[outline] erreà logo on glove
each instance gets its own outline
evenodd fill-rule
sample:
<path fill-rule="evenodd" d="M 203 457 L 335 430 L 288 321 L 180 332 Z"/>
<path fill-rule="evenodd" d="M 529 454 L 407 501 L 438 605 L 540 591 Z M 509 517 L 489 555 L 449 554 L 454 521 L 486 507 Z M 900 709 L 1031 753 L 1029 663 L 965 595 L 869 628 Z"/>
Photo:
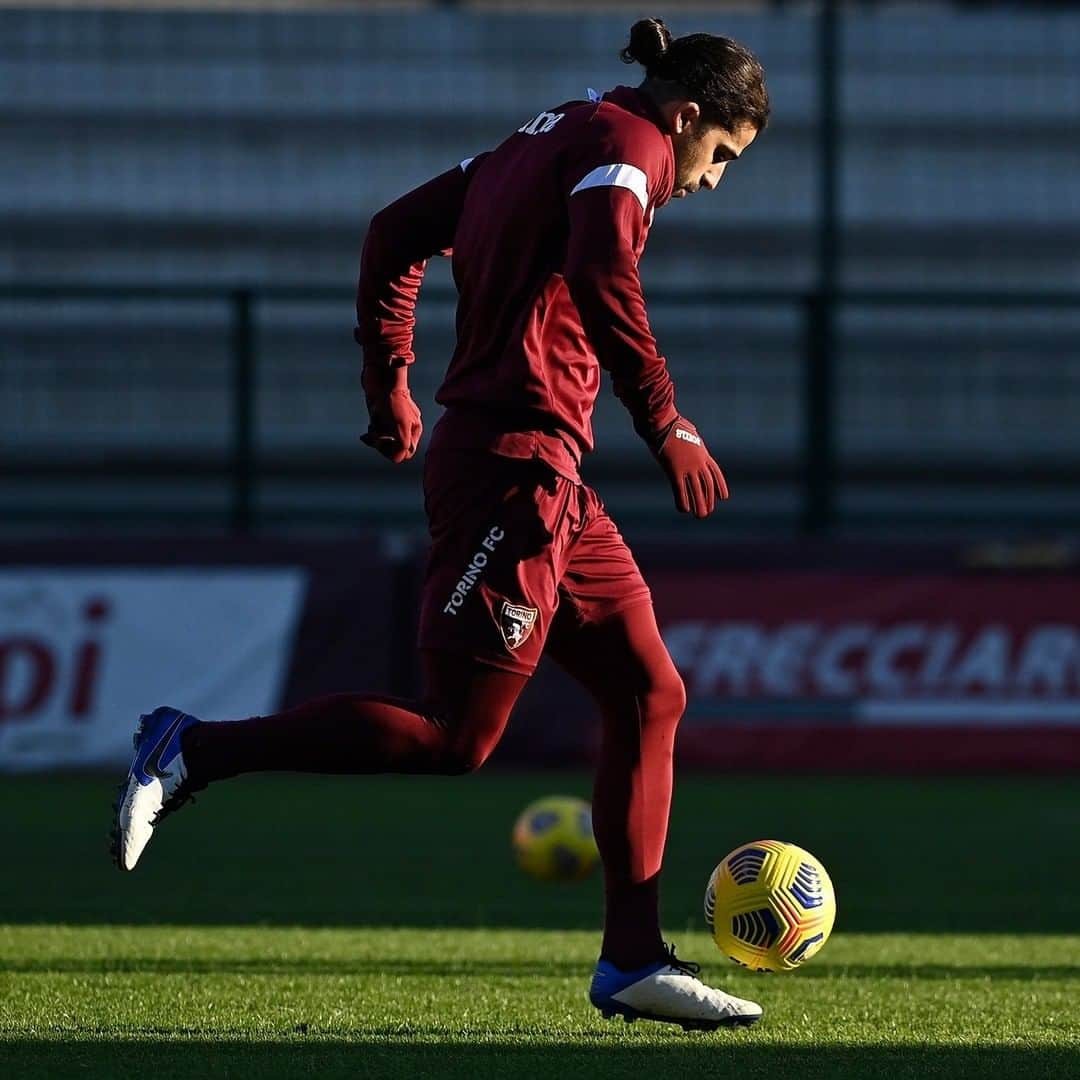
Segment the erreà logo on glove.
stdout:
<path fill-rule="evenodd" d="M 520 647 L 530 636 L 535 624 L 539 609 L 511 604 L 509 601 L 504 601 L 500 610 L 498 623 L 505 645 L 512 651 Z"/>
<path fill-rule="evenodd" d="M 698 446 L 702 445 L 702 439 L 698 436 L 682 428 L 676 427 L 674 434 L 676 438 L 686 441 Z"/>

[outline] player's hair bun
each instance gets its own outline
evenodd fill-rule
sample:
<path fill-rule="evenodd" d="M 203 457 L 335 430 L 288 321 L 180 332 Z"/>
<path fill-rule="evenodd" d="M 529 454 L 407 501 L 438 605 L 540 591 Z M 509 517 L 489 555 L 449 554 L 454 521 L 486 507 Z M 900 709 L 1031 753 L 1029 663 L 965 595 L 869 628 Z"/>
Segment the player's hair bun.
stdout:
<path fill-rule="evenodd" d="M 662 20 L 657 18 L 638 20 L 631 28 L 629 44 L 620 52 L 621 60 L 627 64 L 636 62 L 643 65 L 647 72 L 661 59 L 671 43 L 672 35 Z"/>

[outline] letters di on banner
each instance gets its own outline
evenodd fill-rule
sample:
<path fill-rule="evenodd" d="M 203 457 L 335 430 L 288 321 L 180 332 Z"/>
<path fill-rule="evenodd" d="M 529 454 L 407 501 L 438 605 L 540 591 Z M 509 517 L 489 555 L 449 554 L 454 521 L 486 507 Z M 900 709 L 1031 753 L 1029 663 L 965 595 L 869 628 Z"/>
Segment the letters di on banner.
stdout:
<path fill-rule="evenodd" d="M 899 725 L 973 727 L 1080 726 L 1080 579 L 1073 577 L 890 575 L 783 572 L 702 575 L 662 571 L 651 578 L 662 634 L 687 684 L 690 701 L 686 723 Z"/>
<path fill-rule="evenodd" d="M 0 571 L 0 769 L 120 763 L 128 759 L 138 714 L 167 703 L 213 719 L 237 718 L 271 710 L 280 697 L 305 590 L 306 573 L 293 568 L 152 570 L 14 568 Z"/>

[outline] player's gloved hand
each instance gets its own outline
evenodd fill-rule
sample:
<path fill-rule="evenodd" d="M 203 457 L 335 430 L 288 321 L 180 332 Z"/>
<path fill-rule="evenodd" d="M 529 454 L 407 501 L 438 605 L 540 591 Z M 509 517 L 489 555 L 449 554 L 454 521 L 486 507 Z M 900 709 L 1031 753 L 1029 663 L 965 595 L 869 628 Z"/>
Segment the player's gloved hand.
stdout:
<path fill-rule="evenodd" d="M 364 365 L 362 380 L 369 416 L 369 428 L 360 440 L 396 464 L 402 462 L 415 455 L 423 429 L 420 410 L 412 398 L 407 383 L 407 370 L 406 366 L 390 367 Z"/>
<path fill-rule="evenodd" d="M 729 494 L 726 481 L 720 468 L 709 453 L 695 426 L 680 415 L 660 437 L 654 448 L 654 452 L 670 481 L 678 510 L 683 513 L 691 513 L 698 518 L 705 518 L 714 510 L 717 500 L 726 500 Z"/>

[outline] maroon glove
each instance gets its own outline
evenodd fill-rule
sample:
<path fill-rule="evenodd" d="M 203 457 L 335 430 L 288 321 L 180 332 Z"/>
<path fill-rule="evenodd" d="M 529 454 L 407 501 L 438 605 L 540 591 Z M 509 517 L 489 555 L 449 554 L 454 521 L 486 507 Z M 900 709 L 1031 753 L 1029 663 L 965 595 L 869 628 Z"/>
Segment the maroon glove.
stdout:
<path fill-rule="evenodd" d="M 725 478 L 719 467 L 710 455 L 695 426 L 680 415 L 670 426 L 657 444 L 654 452 L 670 481 L 678 510 L 683 513 L 692 513 L 699 519 L 707 517 L 714 510 L 717 499 L 726 500 L 729 494 Z"/>
<path fill-rule="evenodd" d="M 402 462 L 415 455 L 423 431 L 420 411 L 411 396 L 407 383 L 407 370 L 405 366 L 391 367 L 367 366 L 363 368 L 362 379 L 369 416 L 369 428 L 360 440 L 396 464 Z"/>

